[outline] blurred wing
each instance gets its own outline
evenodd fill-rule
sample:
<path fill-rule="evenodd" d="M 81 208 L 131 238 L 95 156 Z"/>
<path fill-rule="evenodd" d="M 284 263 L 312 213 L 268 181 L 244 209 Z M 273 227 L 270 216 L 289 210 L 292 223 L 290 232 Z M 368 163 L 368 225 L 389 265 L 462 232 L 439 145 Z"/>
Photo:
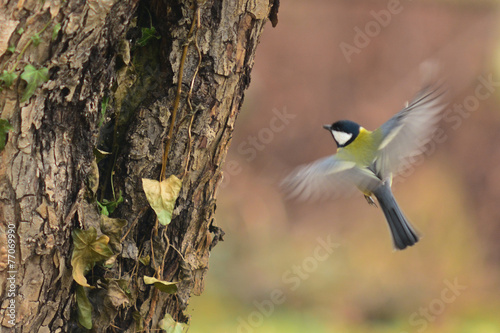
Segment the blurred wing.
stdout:
<path fill-rule="evenodd" d="M 340 159 L 335 156 L 331 156 L 319 160 L 311 164 L 300 167 L 283 180 L 282 185 L 289 194 L 289 197 L 305 200 L 311 199 L 313 200 L 330 198 L 352 194 L 356 188 L 370 190 L 375 188 L 381 181 L 370 170 L 358 168 L 354 162 L 346 161 Z"/>
<path fill-rule="evenodd" d="M 410 163 L 409 158 L 418 155 L 425 151 L 426 144 L 430 142 L 440 119 L 440 113 L 447 106 L 443 99 L 446 92 L 442 87 L 428 86 L 419 92 L 411 103 L 380 127 L 383 136 L 375 166 L 377 172 L 383 179 L 392 173 L 397 174 L 403 171 Z"/>

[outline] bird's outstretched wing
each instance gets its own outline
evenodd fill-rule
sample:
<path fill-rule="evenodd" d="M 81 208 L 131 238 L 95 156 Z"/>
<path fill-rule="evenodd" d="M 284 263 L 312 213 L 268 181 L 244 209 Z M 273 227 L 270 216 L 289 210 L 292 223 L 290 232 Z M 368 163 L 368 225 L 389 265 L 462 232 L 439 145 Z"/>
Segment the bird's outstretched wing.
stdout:
<path fill-rule="evenodd" d="M 441 86 L 428 86 L 420 91 L 410 104 L 382 125 L 378 130 L 382 133 L 383 139 L 379 147 L 378 156 L 375 165 L 375 169 L 377 174 L 384 178 L 392 174 L 396 175 L 404 171 L 411 163 L 411 158 L 416 156 L 424 152 L 426 146 L 432 139 L 440 119 L 440 114 L 446 106 L 445 97 L 447 91 Z"/>
<path fill-rule="evenodd" d="M 370 191 L 380 184 L 381 180 L 377 178 L 373 172 L 365 168 L 360 168 L 356 166 L 354 162 L 347 161 L 340 159 L 334 155 L 320 159 L 308 165 L 299 167 L 287 177 L 283 180 L 282 185 L 289 194 L 289 198 L 296 198 L 300 200 L 314 200 L 331 198 L 349 195 L 355 192 L 356 187 Z"/>

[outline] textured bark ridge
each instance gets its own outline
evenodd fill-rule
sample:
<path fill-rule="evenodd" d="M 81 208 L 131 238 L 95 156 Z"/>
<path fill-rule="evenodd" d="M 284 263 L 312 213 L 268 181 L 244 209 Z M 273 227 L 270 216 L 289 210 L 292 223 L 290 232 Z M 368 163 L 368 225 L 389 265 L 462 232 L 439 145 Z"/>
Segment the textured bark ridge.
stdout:
<path fill-rule="evenodd" d="M 203 279 L 208 267 L 209 252 L 224 233 L 214 223 L 216 189 L 222 177 L 221 169 L 251 70 L 259 37 L 270 12 L 275 24 L 278 2 L 253 0 L 245 1 L 94 1 L 25 1 L 0 3 L 0 73 L 5 71 L 18 74 L 12 86 L 2 83 L 0 94 L 1 118 L 9 121 L 13 128 L 8 134 L 5 149 L 0 152 L 0 294 L 2 298 L 0 317 L 2 327 L 14 327 L 16 332 L 62 332 L 83 330 L 78 322 L 79 314 L 75 294 L 77 286 L 72 277 L 71 256 L 73 249 L 71 230 L 96 228 L 99 234 L 112 232 L 117 240 L 111 247 L 115 255 L 104 265 L 98 263 L 86 277 L 92 288 L 86 288 L 85 292 L 92 305 L 93 331 L 100 332 L 112 326 L 114 331 L 158 330 L 160 320 L 168 313 L 178 322 L 189 321 L 183 312 L 191 294 L 199 295 L 203 290 Z M 142 178 L 159 179 L 168 130 L 173 120 L 173 129 L 165 174 L 182 177 L 182 187 L 169 228 L 158 225 L 142 189 Z M 28 83 L 20 76 L 27 64 L 48 69 L 49 81 L 40 83 L 32 98 L 22 101 Z M 115 200 L 120 192 L 124 200 L 109 217 L 125 220 L 123 229 L 110 231 L 108 222 L 101 215 L 96 201 Z M 142 282 L 145 275 L 154 276 L 161 280 L 178 282 L 176 294 L 168 294 Z M 94 148 L 111 153 L 97 164 Z M 7 266 L 10 244 L 15 244 L 12 258 L 15 266 Z M 15 297 L 8 296 L 10 285 L 16 285 Z M 176 86 L 182 71 L 180 95 Z M 13 299 L 16 307 L 14 313 L 8 308 Z M 144 38 L 144 28 L 149 29 L 150 38 Z M 14 238 L 8 235 L 15 229 Z"/>

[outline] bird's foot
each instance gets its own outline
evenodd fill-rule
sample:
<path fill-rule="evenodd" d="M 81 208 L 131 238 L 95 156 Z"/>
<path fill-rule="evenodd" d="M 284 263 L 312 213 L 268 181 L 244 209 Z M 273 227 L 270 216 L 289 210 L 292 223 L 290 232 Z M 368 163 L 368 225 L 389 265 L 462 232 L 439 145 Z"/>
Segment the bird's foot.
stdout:
<path fill-rule="evenodd" d="M 378 207 L 377 205 L 371 196 L 365 195 L 364 196 L 369 205 L 376 207 Z"/>

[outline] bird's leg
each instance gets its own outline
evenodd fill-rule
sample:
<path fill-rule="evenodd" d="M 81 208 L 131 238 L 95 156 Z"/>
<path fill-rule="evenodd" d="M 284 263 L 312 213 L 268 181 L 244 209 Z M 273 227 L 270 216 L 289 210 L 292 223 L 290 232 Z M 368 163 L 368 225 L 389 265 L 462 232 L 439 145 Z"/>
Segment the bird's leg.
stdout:
<path fill-rule="evenodd" d="M 379 207 L 377 205 L 371 196 L 365 194 L 364 196 L 369 205 L 371 205 L 375 207 Z"/>

